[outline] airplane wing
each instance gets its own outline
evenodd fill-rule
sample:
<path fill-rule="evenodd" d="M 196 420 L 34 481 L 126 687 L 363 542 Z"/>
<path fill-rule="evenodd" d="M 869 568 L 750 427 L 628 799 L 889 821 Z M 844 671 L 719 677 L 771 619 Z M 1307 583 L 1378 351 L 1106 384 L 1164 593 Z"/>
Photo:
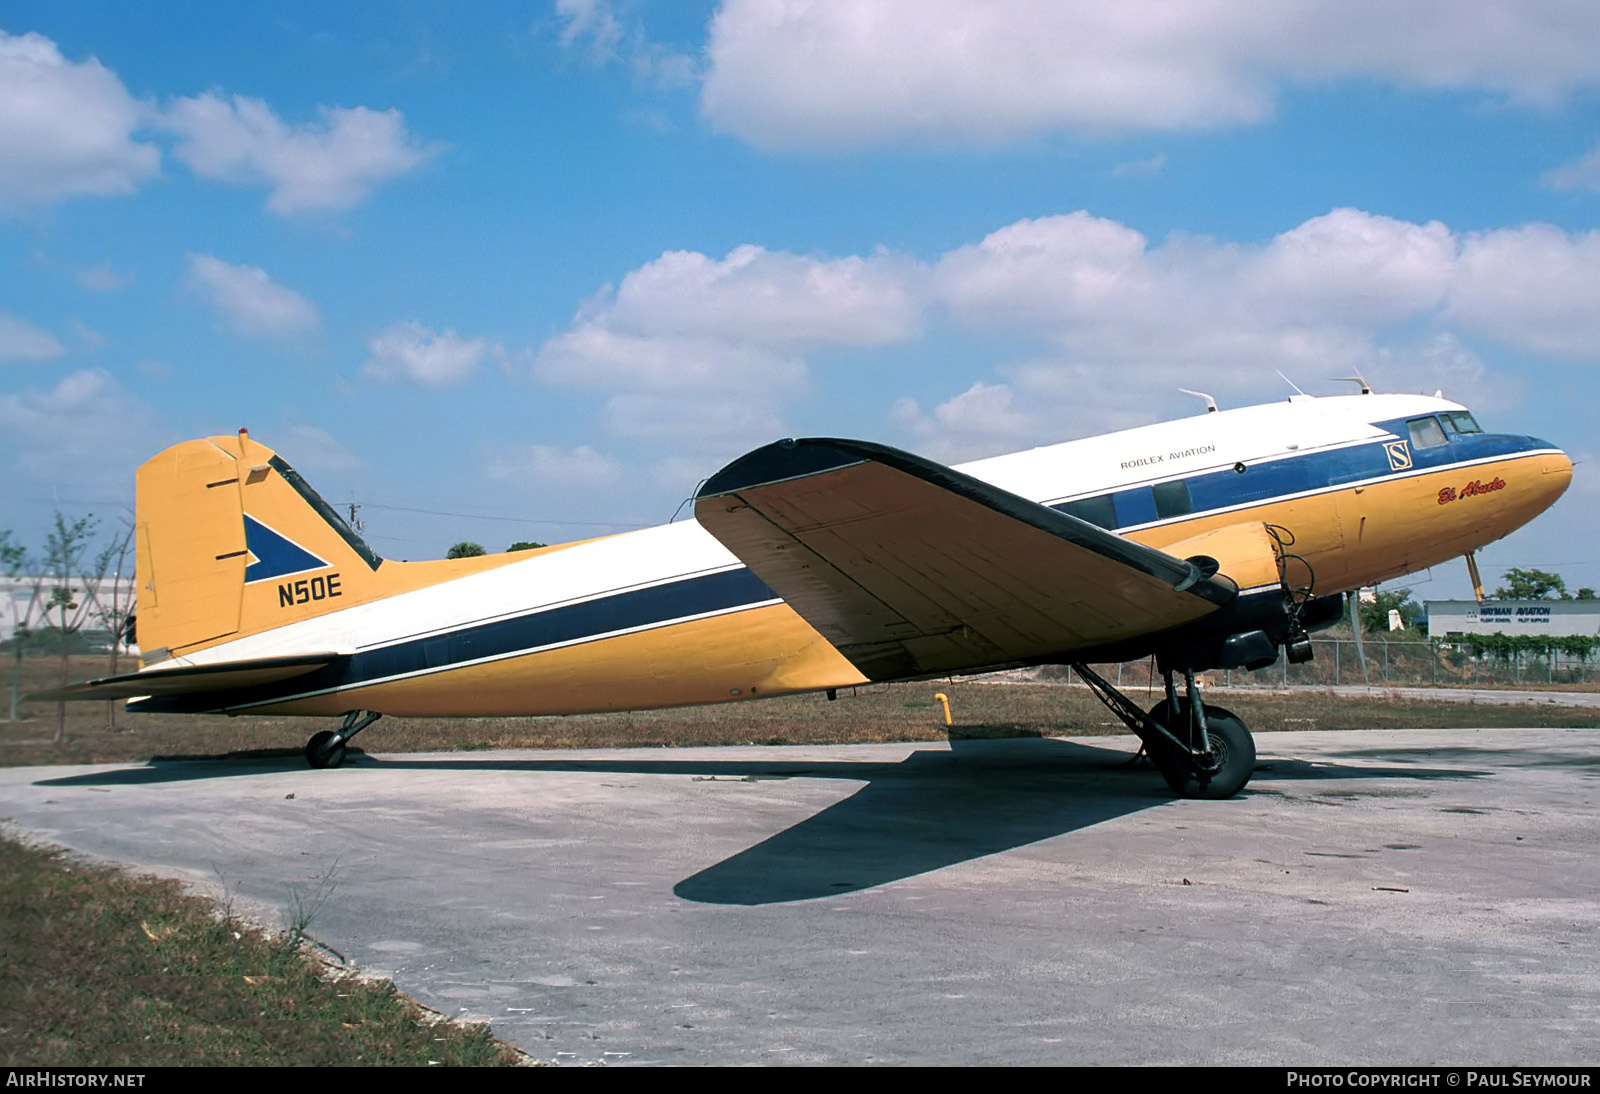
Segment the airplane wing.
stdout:
<path fill-rule="evenodd" d="M 272 657 L 155 669 L 90 680 L 31 694 L 25 697 L 28 701 L 105 700 L 150 696 L 167 696 L 227 691 L 250 686 L 271 683 L 304 675 L 333 663 L 345 655 L 333 653 L 315 653 L 303 655 Z"/>
<path fill-rule="evenodd" d="M 1235 582 L 913 454 L 868 442 L 804 438 L 763 446 L 731 463 L 701 486 L 696 498 L 696 519 L 870 679 L 942 674 L 1071 654 L 1175 628 L 1229 605 L 1239 593 Z"/>

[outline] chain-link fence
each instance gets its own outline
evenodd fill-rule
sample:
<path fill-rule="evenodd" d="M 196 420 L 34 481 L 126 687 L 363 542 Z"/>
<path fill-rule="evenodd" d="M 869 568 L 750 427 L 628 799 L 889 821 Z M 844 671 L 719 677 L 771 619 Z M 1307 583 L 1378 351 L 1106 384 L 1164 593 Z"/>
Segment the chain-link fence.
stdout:
<path fill-rule="evenodd" d="M 1555 651 L 1539 653 L 1516 651 L 1503 656 L 1479 654 L 1441 639 L 1396 640 L 1374 636 L 1365 638 L 1359 651 L 1353 638 L 1313 638 L 1314 660 L 1301 664 L 1287 664 L 1281 652 L 1276 663 L 1258 671 L 1216 670 L 1208 674 L 1213 685 L 1278 687 L 1301 685 L 1331 686 L 1364 684 L 1466 686 L 1600 685 L 1600 658 L 1582 658 Z M 1104 667 L 1100 671 L 1119 686 L 1143 687 L 1154 668 L 1140 663 Z"/>

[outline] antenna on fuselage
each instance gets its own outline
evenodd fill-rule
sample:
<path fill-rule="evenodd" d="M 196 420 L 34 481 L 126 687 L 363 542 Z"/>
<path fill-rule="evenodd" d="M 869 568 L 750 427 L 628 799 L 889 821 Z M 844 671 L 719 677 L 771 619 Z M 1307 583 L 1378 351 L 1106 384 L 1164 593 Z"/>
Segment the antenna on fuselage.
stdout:
<path fill-rule="evenodd" d="M 1279 370 L 1275 370 L 1276 374 L 1288 384 L 1295 392 L 1301 396 L 1308 395 L 1303 390 Z"/>
<path fill-rule="evenodd" d="M 1369 382 L 1357 371 L 1356 376 L 1346 377 L 1334 378 L 1335 382 L 1350 382 L 1357 383 L 1360 387 L 1360 394 L 1365 395 L 1372 394 L 1372 388 Z"/>
<path fill-rule="evenodd" d="M 1220 410 L 1216 401 L 1211 395 L 1206 393 L 1187 389 L 1177 389 L 1181 392 L 1203 399 L 1206 404 L 1208 413 L 1214 413 Z"/>

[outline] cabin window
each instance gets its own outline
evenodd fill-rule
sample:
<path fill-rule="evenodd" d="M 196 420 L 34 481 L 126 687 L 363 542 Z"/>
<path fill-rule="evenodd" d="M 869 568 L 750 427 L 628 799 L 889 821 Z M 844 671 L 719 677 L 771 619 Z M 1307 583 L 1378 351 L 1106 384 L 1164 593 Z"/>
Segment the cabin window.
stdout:
<path fill-rule="evenodd" d="M 1193 510 L 1188 485 L 1183 479 L 1169 482 L 1155 484 L 1152 489 L 1158 519 L 1167 519 L 1187 515 Z"/>
<path fill-rule="evenodd" d="M 1447 440 L 1443 429 L 1433 416 L 1409 420 L 1407 424 L 1412 446 L 1417 449 L 1424 449 L 1444 445 Z"/>
<path fill-rule="evenodd" d="M 1116 528 L 1116 518 L 1112 496 L 1105 494 L 1064 503 L 1057 506 L 1059 510 L 1069 515 L 1106 529 Z"/>
<path fill-rule="evenodd" d="M 1467 434 L 1484 432 L 1470 412 L 1461 411 L 1459 412 L 1449 412 L 1441 416 L 1459 433 Z"/>
<path fill-rule="evenodd" d="M 1113 496 L 1116 518 L 1113 527 L 1121 528 L 1152 523 L 1158 518 L 1149 486 L 1116 492 Z"/>

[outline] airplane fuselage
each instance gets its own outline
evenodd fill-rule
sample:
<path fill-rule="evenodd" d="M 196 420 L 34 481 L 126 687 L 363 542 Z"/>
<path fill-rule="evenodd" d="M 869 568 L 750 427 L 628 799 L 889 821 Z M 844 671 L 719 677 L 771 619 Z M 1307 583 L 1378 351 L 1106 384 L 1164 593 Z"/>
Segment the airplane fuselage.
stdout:
<path fill-rule="evenodd" d="M 851 686 L 867 679 L 707 531 L 691 520 L 503 559 L 491 568 L 440 581 L 421 580 L 432 564 L 383 563 L 374 569 L 377 592 L 349 596 L 349 606 L 184 652 L 183 662 L 194 665 L 329 650 L 347 654 L 336 666 L 217 704 L 202 697 L 137 700 L 129 709 L 224 709 L 234 713 L 336 714 L 356 709 L 415 716 L 566 714 L 708 703 Z M 957 468 L 970 476 L 1159 549 L 1229 525 L 1262 522 L 1289 530 L 1318 596 L 1368 585 L 1449 560 L 1508 534 L 1548 507 L 1570 482 L 1571 462 L 1558 448 L 1534 438 L 1482 432 L 1460 404 L 1424 396 L 1362 395 L 1333 398 L 1296 397 L 1286 402 L 1198 416 L 983 460 Z"/>

